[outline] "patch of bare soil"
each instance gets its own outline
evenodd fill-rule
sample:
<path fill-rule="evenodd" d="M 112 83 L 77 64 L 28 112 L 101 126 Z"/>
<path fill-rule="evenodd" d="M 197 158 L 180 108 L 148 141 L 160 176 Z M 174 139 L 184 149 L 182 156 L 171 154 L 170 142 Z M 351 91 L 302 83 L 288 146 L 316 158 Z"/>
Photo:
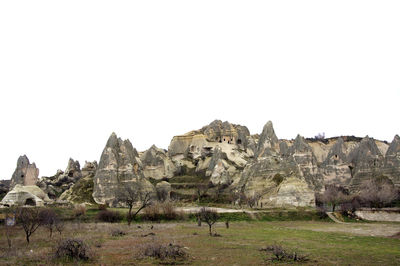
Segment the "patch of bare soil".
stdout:
<path fill-rule="evenodd" d="M 397 233 L 390 237 L 394 238 L 399 239 L 400 239 L 400 232 Z"/>
<path fill-rule="evenodd" d="M 355 235 L 370 236 L 391 237 L 400 232 L 400 224 L 388 223 L 376 223 L 366 224 L 348 223 L 344 224 L 332 223 L 311 223 L 293 222 L 286 225 L 292 228 L 310 230 L 314 231 L 331 232 L 337 232 L 354 234 Z"/>

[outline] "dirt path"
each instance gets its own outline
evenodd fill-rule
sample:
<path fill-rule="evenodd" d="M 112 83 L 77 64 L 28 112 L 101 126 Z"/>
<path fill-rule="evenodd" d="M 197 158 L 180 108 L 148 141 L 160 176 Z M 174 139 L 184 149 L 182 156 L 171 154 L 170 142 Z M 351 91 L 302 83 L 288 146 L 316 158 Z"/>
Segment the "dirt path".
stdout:
<path fill-rule="evenodd" d="M 240 209 L 219 208 L 217 207 L 207 207 L 207 208 L 215 210 L 219 213 L 238 213 L 242 212 L 251 213 L 256 213 L 260 211 L 252 211 Z M 200 211 L 202 207 L 177 207 L 176 210 L 178 211 L 182 211 L 186 213 L 194 213 Z"/>

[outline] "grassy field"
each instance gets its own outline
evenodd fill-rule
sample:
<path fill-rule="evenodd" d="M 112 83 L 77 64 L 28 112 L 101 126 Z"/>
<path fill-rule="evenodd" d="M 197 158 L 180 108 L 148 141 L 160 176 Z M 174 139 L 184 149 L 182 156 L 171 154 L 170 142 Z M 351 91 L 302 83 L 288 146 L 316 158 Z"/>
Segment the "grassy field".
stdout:
<path fill-rule="evenodd" d="M 59 265 L 67 262 L 53 259 L 54 249 L 58 242 L 65 237 L 74 237 L 82 239 L 90 246 L 93 259 L 83 264 L 94 265 L 152 265 L 164 262 L 150 258 L 143 258 L 139 255 L 144 245 L 151 243 L 171 243 L 179 245 L 188 253 L 188 258 L 182 264 L 203 265 L 262 265 L 276 263 L 270 260 L 272 255 L 258 250 L 269 245 L 278 244 L 292 252 L 308 255 L 309 261 L 300 264 L 307 265 L 400 265 L 400 239 L 392 238 L 385 236 L 400 231 L 400 224 L 357 224 L 346 225 L 315 221 L 276 221 L 272 222 L 260 221 L 245 221 L 231 222 L 228 230 L 222 222 L 216 224 L 214 231 L 221 235 L 220 237 L 209 236 L 207 226 L 198 227 L 195 222 L 186 222 L 177 223 L 135 223 L 129 227 L 125 224 L 87 223 L 68 223 L 62 235 L 56 234 L 50 239 L 45 228 L 41 228 L 32 236 L 30 245 L 26 244 L 22 230 L 12 231 L 12 250 L 8 249 L 3 225 L 1 229 L 0 248 L 0 265 Z M 111 237 L 111 232 L 116 229 L 124 231 L 126 235 L 119 237 Z"/>

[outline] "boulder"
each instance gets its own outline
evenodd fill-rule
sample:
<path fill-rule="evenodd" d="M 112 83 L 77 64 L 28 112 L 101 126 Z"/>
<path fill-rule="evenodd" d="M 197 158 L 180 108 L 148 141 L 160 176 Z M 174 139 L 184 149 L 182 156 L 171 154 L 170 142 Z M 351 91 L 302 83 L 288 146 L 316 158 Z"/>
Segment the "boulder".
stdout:
<path fill-rule="evenodd" d="M 153 145 L 151 148 L 144 152 L 140 157 L 142 164 L 143 169 L 143 173 L 146 178 L 152 178 L 158 180 L 165 178 L 169 178 L 173 177 L 176 170 L 176 168 L 174 164 L 170 158 L 164 150 L 160 149 Z"/>
<path fill-rule="evenodd" d="M 98 166 L 97 161 L 90 162 L 86 161 L 85 160 L 85 164 L 81 171 L 83 177 L 90 176 L 88 175 L 92 175 L 94 176 Z"/>

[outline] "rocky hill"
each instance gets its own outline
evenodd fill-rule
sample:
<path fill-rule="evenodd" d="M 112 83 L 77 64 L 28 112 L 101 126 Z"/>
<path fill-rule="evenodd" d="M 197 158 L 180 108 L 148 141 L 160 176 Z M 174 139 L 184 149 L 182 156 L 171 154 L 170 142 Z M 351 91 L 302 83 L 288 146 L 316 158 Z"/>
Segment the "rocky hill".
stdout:
<path fill-rule="evenodd" d="M 56 198 L 63 194 L 63 200 L 78 201 L 80 191 L 93 191 L 93 197 L 87 200 L 118 207 L 118 194 L 126 187 L 135 183 L 140 190 L 156 193 L 156 185 L 161 183 L 171 188 L 171 196 L 179 200 L 193 200 L 199 185 L 206 185 L 210 193 L 223 193 L 234 202 L 233 194 L 242 194 L 248 197 L 255 197 L 264 206 L 315 206 L 315 193 L 324 191 L 326 185 L 335 184 L 356 192 L 364 180 L 385 176 L 395 187 L 400 187 L 400 138 L 396 135 L 391 143 L 376 140 L 367 136 L 363 138 L 344 136 L 332 138 L 316 138 L 306 139 L 299 135 L 293 140 L 279 139 L 274 130 L 272 122 L 267 122 L 263 128 L 261 134 L 251 135 L 247 127 L 217 120 L 206 126 L 172 138 L 167 151 L 153 146 L 143 152 L 138 153 L 129 140 L 121 140 L 114 132 L 109 138 L 98 163 L 89 163 L 81 170 L 78 162 L 71 159 L 65 172 L 60 171 L 53 177 L 40 179 L 37 183 L 51 198 Z M 31 165 L 26 157 L 21 157 L 18 162 L 16 171 L 10 185 L 31 182 L 38 171 L 35 165 Z M 25 175 L 30 175 L 28 182 Z"/>

